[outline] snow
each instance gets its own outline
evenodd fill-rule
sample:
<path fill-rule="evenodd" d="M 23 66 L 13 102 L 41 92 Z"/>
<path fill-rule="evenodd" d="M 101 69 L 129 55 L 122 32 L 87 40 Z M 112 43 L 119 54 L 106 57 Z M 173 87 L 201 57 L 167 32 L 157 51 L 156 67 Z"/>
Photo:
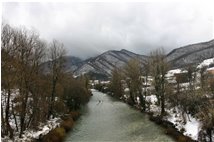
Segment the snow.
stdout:
<path fill-rule="evenodd" d="M 185 135 L 190 137 L 195 140 L 199 139 L 198 138 L 198 132 L 199 134 L 201 124 L 200 121 L 188 114 L 185 114 L 186 119 L 186 123 L 184 125 L 184 123 L 181 112 L 176 106 L 175 108 L 173 108 L 169 110 L 166 111 L 171 115 L 166 118 L 166 120 L 167 120 L 175 125 L 178 130 L 180 130 L 184 128 L 185 129 L 184 134 Z M 176 112 L 175 112 L 172 110 L 176 110 Z"/>
<path fill-rule="evenodd" d="M 37 132 L 32 135 L 32 137 L 37 138 L 38 139 L 41 134 L 45 134 L 44 135 L 48 133 L 50 130 L 51 129 L 47 126 L 44 126 L 42 130 Z"/>
<path fill-rule="evenodd" d="M 138 106 L 140 103 L 140 99 L 141 98 L 137 97 L 137 102 Z"/>
<path fill-rule="evenodd" d="M 13 140 L 9 139 L 9 137 L 5 136 L 7 137 L 1 138 L 1 141 L 4 142 L 21 142 L 30 141 L 35 138 L 38 139 L 40 135 L 44 135 L 48 133 L 51 130 L 55 128 L 60 125 L 61 120 L 60 118 L 56 118 L 52 119 L 49 120 L 44 123 L 41 123 L 38 128 L 40 129 L 38 131 L 30 129 L 26 129 L 23 133 L 23 138 L 19 138 L 19 132 L 15 131 L 16 130 L 16 126 L 14 118 L 11 115 L 9 118 L 9 122 L 11 126 L 14 130 L 14 138 Z M 13 89 L 11 92 L 11 97 L 10 104 L 11 106 L 15 97 L 19 94 L 19 90 L 17 89 Z M 1 90 L 1 102 L 3 106 L 3 109 L 5 109 L 6 94 L 5 90 Z M 19 119 L 17 115 L 17 122 L 19 125 Z M 18 104 L 17 103 L 12 105 L 14 105 L 14 106 Z"/>
<path fill-rule="evenodd" d="M 149 110 L 149 111 L 154 113 L 154 115 L 159 115 L 160 113 L 160 107 L 159 107 L 156 105 L 157 99 L 156 95 L 149 95 L 151 96 L 146 96 L 146 101 L 150 103 Z"/>
<path fill-rule="evenodd" d="M 93 92 L 98 91 L 94 89 L 93 89 L 89 89 Z"/>
<path fill-rule="evenodd" d="M 183 115 L 186 117 L 186 122 L 184 125 L 184 121 L 182 115 L 182 111 L 177 107 L 173 107 L 175 108 L 166 109 L 169 115 L 164 118 L 165 119 L 170 122 L 174 124 L 175 126 L 179 131 L 184 128 L 185 129 L 184 134 L 185 135 L 190 137 L 195 140 L 198 140 L 198 134 L 201 129 L 201 124 L 200 120 L 197 119 L 188 114 Z M 154 115 L 159 115 L 161 111 L 159 107 L 155 104 L 157 101 L 157 97 L 155 95 L 151 95 L 146 97 L 146 101 L 151 103 L 149 112 L 150 111 L 154 113 Z"/>
<path fill-rule="evenodd" d="M 31 130 L 30 131 L 26 131 L 24 135 L 29 138 L 33 138 L 38 139 L 40 135 L 45 135 L 50 131 L 58 126 L 59 126 L 60 122 L 61 119 L 59 118 L 55 118 L 53 119 L 52 119 L 46 122 L 48 123 L 44 124 L 46 125 L 40 126 L 40 130 L 39 131 L 35 131 Z"/>
<path fill-rule="evenodd" d="M 173 77 L 175 73 L 176 74 L 181 73 L 186 73 L 187 71 L 188 70 L 176 69 L 172 69 L 174 70 L 169 70 L 165 76 L 168 77 Z"/>
<path fill-rule="evenodd" d="M 94 84 L 99 84 L 99 80 L 94 80 Z"/>
<path fill-rule="evenodd" d="M 102 81 L 99 83 L 104 84 L 109 84 L 111 82 L 109 81 Z"/>
<path fill-rule="evenodd" d="M 208 66 L 213 63 L 214 63 L 214 58 L 209 58 L 211 59 L 207 59 L 200 63 L 197 67 L 198 68 L 202 68 L 204 66 Z"/>
<path fill-rule="evenodd" d="M 175 73 L 181 73 L 181 69 L 175 69 L 173 70 L 169 70 L 166 75 L 166 77 L 170 77 L 174 76 Z"/>
<path fill-rule="evenodd" d="M 194 118 L 193 119 L 192 117 L 190 121 L 187 121 L 186 125 L 184 127 L 186 131 L 184 134 L 185 135 L 187 135 L 191 137 L 195 140 L 199 139 L 198 138 L 199 129 L 200 125 L 200 122 Z"/>
<path fill-rule="evenodd" d="M 95 71 L 94 67 L 93 67 L 89 64 L 85 64 L 79 68 L 75 71 L 75 75 L 78 75 L 86 73 L 90 71 Z"/>
<path fill-rule="evenodd" d="M 55 128 L 59 126 L 61 121 L 61 119 L 59 118 L 56 118 L 52 119 L 48 121 L 44 124 L 40 124 L 39 129 L 41 129 L 37 131 L 33 130 L 28 130 L 30 129 L 25 130 L 22 138 L 19 138 L 19 134 L 15 132 L 14 139 L 12 140 L 7 137 L 1 139 L 2 141 L 3 142 L 19 142 L 32 141 L 32 139 L 39 139 L 40 136 L 46 135 L 50 131 Z"/>
<path fill-rule="evenodd" d="M 212 68 L 208 68 L 207 71 L 209 71 L 214 70 L 214 67 L 210 67 Z"/>
<path fill-rule="evenodd" d="M 157 102 L 157 97 L 155 95 L 151 95 L 146 97 L 146 101 L 153 103 L 153 104 Z"/>
<path fill-rule="evenodd" d="M 129 88 L 125 88 L 124 91 L 125 92 L 129 92 Z"/>
<path fill-rule="evenodd" d="M 82 66 L 78 67 L 74 72 L 75 75 L 81 75 L 79 74 L 90 72 L 90 71 L 95 73 L 99 73 L 103 74 L 110 75 L 113 68 L 114 70 L 115 66 L 120 67 L 124 66 L 129 60 L 135 57 L 140 57 L 141 60 L 142 58 L 143 60 L 144 56 L 134 54 L 134 53 L 124 50 L 119 51 L 111 50 L 106 52 L 105 52 L 102 54 L 89 60 L 87 61 L 89 62 L 84 62 Z"/>

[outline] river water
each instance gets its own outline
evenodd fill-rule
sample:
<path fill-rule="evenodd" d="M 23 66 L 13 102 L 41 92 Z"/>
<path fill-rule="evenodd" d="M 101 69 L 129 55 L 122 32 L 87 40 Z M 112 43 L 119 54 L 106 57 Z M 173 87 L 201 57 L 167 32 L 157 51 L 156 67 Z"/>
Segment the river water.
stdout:
<path fill-rule="evenodd" d="M 92 91 L 93 95 L 89 103 L 83 108 L 81 116 L 76 123 L 73 129 L 67 136 L 65 140 L 67 142 L 101 142 L 105 141 L 116 142 L 133 142 L 131 141 L 140 142 L 150 142 L 148 141 L 155 142 L 170 142 L 174 141 L 172 138 L 164 134 L 164 130 L 162 128 L 150 121 L 149 122 L 148 116 L 128 106 L 128 105 L 100 92 L 94 90 Z"/>

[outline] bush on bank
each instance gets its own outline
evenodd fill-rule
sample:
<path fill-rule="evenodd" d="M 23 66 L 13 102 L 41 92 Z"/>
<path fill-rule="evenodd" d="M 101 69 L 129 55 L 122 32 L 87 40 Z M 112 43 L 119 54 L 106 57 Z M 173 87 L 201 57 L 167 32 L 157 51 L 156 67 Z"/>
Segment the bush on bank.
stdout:
<path fill-rule="evenodd" d="M 66 135 L 66 133 L 70 132 L 72 129 L 74 125 L 76 120 L 80 117 L 80 113 L 77 111 L 71 111 L 70 113 L 61 117 L 62 121 L 60 124 L 60 126 L 52 130 L 46 135 L 37 140 L 33 140 L 35 141 L 40 142 L 62 142 L 64 139 Z"/>

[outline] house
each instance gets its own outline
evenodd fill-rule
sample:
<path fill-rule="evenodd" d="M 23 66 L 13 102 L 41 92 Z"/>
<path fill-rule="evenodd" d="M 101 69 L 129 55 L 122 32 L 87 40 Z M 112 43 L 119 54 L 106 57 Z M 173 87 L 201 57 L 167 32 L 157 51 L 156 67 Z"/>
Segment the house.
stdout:
<path fill-rule="evenodd" d="M 176 73 L 174 74 L 176 82 L 179 83 L 187 83 L 188 81 L 188 76 L 187 72 L 182 72 L 184 73 Z"/>
<path fill-rule="evenodd" d="M 208 76 L 208 80 L 210 80 L 214 79 L 214 67 L 210 68 L 208 68 L 207 71 Z"/>
<path fill-rule="evenodd" d="M 214 67 L 210 68 L 208 68 L 207 71 L 209 75 L 214 75 Z"/>
<path fill-rule="evenodd" d="M 188 82 L 187 75 L 187 71 L 185 70 L 179 69 L 176 69 L 168 71 L 166 75 L 166 80 L 167 78 L 168 83 L 173 84 L 180 83 L 184 83 Z"/>

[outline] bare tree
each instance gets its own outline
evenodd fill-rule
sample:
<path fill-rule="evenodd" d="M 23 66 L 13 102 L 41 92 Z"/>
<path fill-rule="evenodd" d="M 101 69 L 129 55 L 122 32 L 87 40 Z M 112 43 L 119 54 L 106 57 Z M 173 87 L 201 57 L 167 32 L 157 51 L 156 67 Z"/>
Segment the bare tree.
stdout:
<path fill-rule="evenodd" d="M 206 134 L 205 137 L 208 136 L 209 140 L 209 142 L 212 142 L 213 141 L 212 137 L 214 132 L 214 107 L 213 102 L 210 101 L 210 104 L 203 108 L 202 109 L 199 113 L 199 115 L 202 120 L 202 130 L 204 130 Z M 205 139 L 206 141 L 206 138 Z"/>
<path fill-rule="evenodd" d="M 200 75 L 200 83 L 201 89 L 205 90 L 208 86 L 207 82 L 208 80 L 208 76 L 207 71 L 206 73 L 207 67 L 206 66 L 202 66 L 199 71 Z"/>
<path fill-rule="evenodd" d="M 150 62 L 150 58 L 147 59 L 142 62 L 143 66 L 143 71 L 142 71 L 144 78 L 143 93 L 142 97 L 140 98 L 141 100 L 141 102 L 143 109 L 144 112 L 146 109 L 146 96 L 147 96 L 149 91 L 148 90 L 148 79 L 150 72 L 150 67 L 151 69 L 150 65 L 151 66 Z"/>
<path fill-rule="evenodd" d="M 115 96 L 115 97 L 120 98 L 123 94 L 123 89 L 122 84 L 121 82 L 123 77 L 122 76 L 122 70 L 117 68 L 114 68 L 112 72 L 111 84 L 110 87 L 113 92 Z"/>
<path fill-rule="evenodd" d="M 166 85 L 166 81 L 167 83 L 165 76 L 168 69 L 168 64 L 165 57 L 166 57 L 163 49 L 158 49 L 158 50 L 151 52 L 151 72 L 154 78 L 154 83 L 153 81 L 155 88 L 155 92 L 158 100 L 158 104 L 161 105 L 161 114 L 164 115 L 165 109 L 165 103 Z"/>
<path fill-rule="evenodd" d="M 56 86 L 59 80 L 62 75 L 64 70 L 64 66 L 65 60 L 64 61 L 65 50 L 63 44 L 58 42 L 59 41 L 54 40 L 53 41 L 50 46 L 49 52 L 49 56 L 50 60 L 51 60 L 49 65 L 52 85 L 51 90 L 50 105 L 48 115 L 48 119 L 52 116 L 54 119 L 54 113 L 53 108 L 56 95 Z"/>
<path fill-rule="evenodd" d="M 126 77 L 126 81 L 130 90 L 130 95 L 131 103 L 135 103 L 136 96 L 137 97 L 141 97 L 142 95 L 142 82 L 141 78 L 142 74 L 142 69 L 141 64 L 139 60 L 140 59 L 131 59 L 124 68 L 125 75 Z"/>
<path fill-rule="evenodd" d="M 2 70 L 2 85 L 1 83 L 2 90 L 6 90 L 4 91 L 2 91 L 2 95 L 6 96 L 5 97 L 5 103 L 2 102 L 1 105 L 1 112 L 2 130 L 2 135 L 8 135 L 8 131 L 10 134 L 10 138 L 14 137 L 13 136 L 13 131 L 10 125 L 9 121 L 9 117 L 11 114 L 10 109 L 11 97 L 12 89 L 14 86 L 16 78 L 17 73 L 14 69 L 14 65 L 15 59 L 14 61 L 15 50 L 16 50 L 14 46 L 13 47 L 14 41 L 14 30 L 8 25 L 2 25 L 2 29 L 1 40 L 2 40 L 1 45 L 1 50 L 2 60 L 1 64 Z M 3 103 L 5 107 L 4 111 L 3 109 Z"/>
<path fill-rule="evenodd" d="M 31 109 L 35 110 L 35 105 L 34 108 L 30 107 L 30 103 L 33 101 L 29 98 L 35 98 L 36 94 L 37 95 L 34 91 L 33 86 L 35 86 L 36 81 L 39 70 L 39 65 L 41 62 L 44 55 L 44 43 L 39 40 L 39 36 L 32 31 L 29 31 L 23 28 L 24 29 L 16 29 L 15 36 L 15 40 L 14 45 L 17 49 L 17 51 L 15 57 L 17 61 L 16 65 L 16 69 L 18 73 L 19 74 L 17 83 L 19 90 L 19 101 L 21 102 L 19 111 L 20 123 L 20 134 L 19 136 L 21 137 L 23 132 L 29 125 L 32 119 L 32 115 L 31 117 L 26 117 L 32 114 L 29 114 Z M 36 103 L 32 103 L 35 104 L 36 106 L 37 101 L 33 99 Z"/>
<path fill-rule="evenodd" d="M 40 66 L 44 60 L 45 56 L 46 58 L 46 52 L 45 54 L 46 48 L 46 43 L 38 39 L 36 39 L 34 44 L 34 48 L 33 49 L 31 62 L 32 62 L 30 66 L 31 70 L 31 79 L 32 77 L 29 87 L 29 91 L 31 95 L 32 100 L 31 101 L 31 105 L 29 105 L 29 106 L 32 111 L 29 112 L 29 119 L 26 125 L 26 127 L 29 127 L 31 124 L 32 122 L 33 126 L 37 126 L 38 125 L 39 117 L 35 117 L 38 116 L 39 116 L 39 104 L 40 94 L 43 94 L 40 91 L 41 86 L 40 85 L 42 80 L 41 78 L 42 74 L 41 76 Z M 44 107 L 43 108 L 44 110 Z"/>

